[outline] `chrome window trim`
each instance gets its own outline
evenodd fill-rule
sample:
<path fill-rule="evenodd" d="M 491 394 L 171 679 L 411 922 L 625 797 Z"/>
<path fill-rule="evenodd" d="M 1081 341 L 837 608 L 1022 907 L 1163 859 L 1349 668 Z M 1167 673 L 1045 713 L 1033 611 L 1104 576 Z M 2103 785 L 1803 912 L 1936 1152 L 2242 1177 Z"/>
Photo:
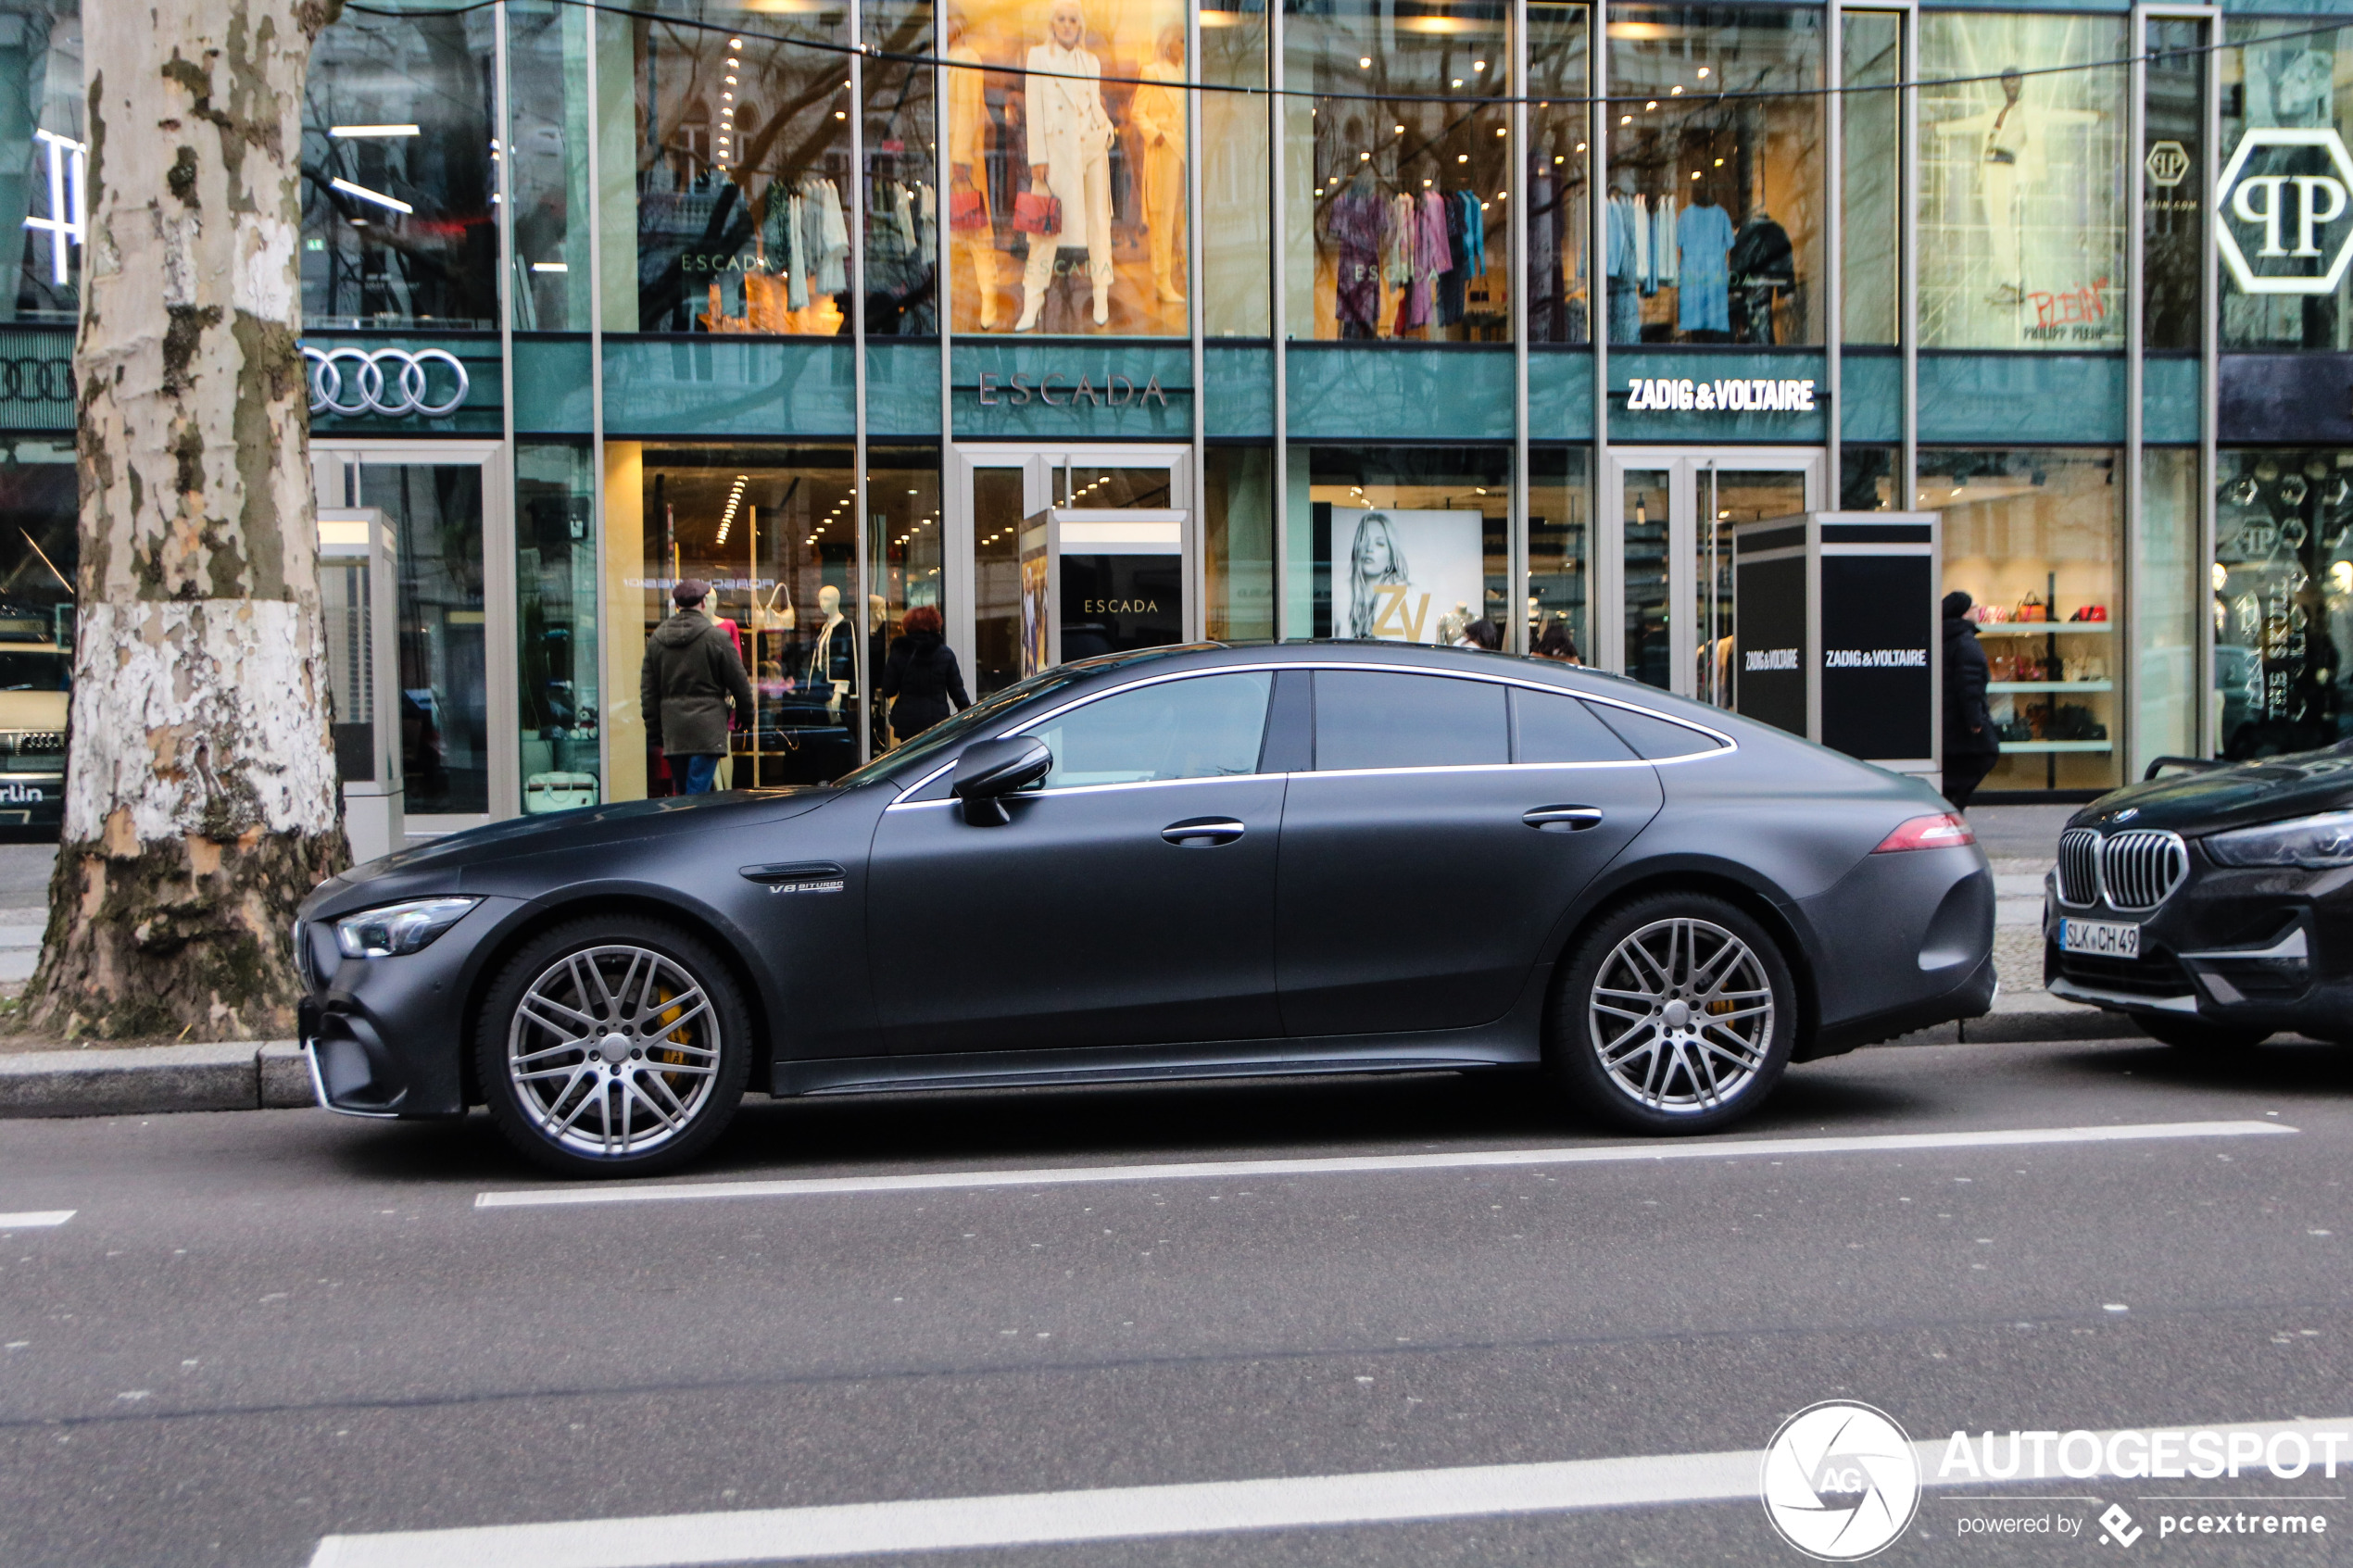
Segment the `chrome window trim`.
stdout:
<path fill-rule="evenodd" d="M 1474 769 L 1573 768 L 1640 766 L 1661 767 L 1706 759 L 1737 752 L 1740 744 L 1730 734 L 1692 720 L 1654 710 L 1617 696 L 1585 692 L 1515 675 L 1349 661 L 1327 660 L 1256 663 L 1174 671 L 1146 677 L 1073 699 L 1039 716 L 1007 728 L 987 738 L 1000 739 L 1021 734 L 1089 703 L 1156 684 L 1223 674 L 1327 670 L 1420 675 L 1503 685 L 1600 704 L 1694 731 L 1717 741 L 1716 747 L 1669 759 L 1575 763 L 1520 763 L 1446 765 L 1380 769 L 1316 771 L 1281 774 L 1221 775 L 1225 777 L 1307 777 L 1467 771 Z M 927 772 L 899 793 L 887 809 L 895 809 L 952 769 L 955 762 L 947 761 Z M 1160 784 L 1192 783 L 1200 780 L 1140 781 Z M 1086 789 L 1137 787 L 1125 785 L 1076 786 Z"/>

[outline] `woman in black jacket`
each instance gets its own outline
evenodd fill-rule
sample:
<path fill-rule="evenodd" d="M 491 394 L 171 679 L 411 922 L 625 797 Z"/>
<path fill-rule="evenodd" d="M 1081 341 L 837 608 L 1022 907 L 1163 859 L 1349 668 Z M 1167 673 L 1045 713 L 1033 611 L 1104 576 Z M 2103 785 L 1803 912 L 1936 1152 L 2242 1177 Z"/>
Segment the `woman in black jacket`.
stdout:
<path fill-rule="evenodd" d="M 1999 739 L 1988 705 L 1989 665 L 1968 615 L 1973 601 L 1967 592 L 1957 590 L 1946 595 L 1943 602 L 1944 794 L 1957 809 L 1965 809 L 1977 786 L 1999 760 Z"/>
<path fill-rule="evenodd" d="M 880 696 L 892 700 L 889 717 L 891 730 L 899 745 L 948 718 L 951 711 L 972 706 L 953 651 L 944 644 L 942 618 L 936 608 L 922 605 L 908 611 L 902 634 L 891 641 L 879 684 Z"/>

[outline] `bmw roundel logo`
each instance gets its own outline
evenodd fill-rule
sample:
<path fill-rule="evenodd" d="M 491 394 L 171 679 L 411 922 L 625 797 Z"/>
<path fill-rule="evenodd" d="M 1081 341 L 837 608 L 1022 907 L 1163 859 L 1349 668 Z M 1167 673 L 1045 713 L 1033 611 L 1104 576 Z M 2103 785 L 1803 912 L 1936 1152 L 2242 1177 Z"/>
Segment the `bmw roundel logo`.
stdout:
<path fill-rule="evenodd" d="M 2116 813 L 2111 820 L 2119 823 L 2128 822 L 2138 815 L 2138 807 L 2129 807 Z"/>
<path fill-rule="evenodd" d="M 1869 1405 L 1835 1399 L 1810 1406 L 1784 1422 L 1764 1451 L 1759 1486 L 1766 1512 L 1775 1530 L 1795 1549 L 1824 1562 L 1856 1562 L 1881 1551 L 1905 1533 L 1917 1511 L 1920 1488 L 1920 1466 L 1908 1436 L 1890 1416 Z"/>

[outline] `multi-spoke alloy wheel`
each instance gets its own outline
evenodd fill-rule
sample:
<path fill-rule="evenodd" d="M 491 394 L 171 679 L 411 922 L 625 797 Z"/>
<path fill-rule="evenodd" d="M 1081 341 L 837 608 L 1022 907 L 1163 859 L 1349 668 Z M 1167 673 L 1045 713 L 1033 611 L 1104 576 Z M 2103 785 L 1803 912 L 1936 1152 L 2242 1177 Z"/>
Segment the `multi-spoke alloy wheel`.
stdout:
<path fill-rule="evenodd" d="M 702 1147 L 731 1113 L 744 1085 L 747 1026 L 735 991 L 713 956 L 685 934 L 648 922 L 615 922 L 550 933 L 518 954 L 492 992 L 480 1039 L 482 1075 L 502 1128 L 523 1150 L 561 1170 L 583 1172 L 668 1166 Z"/>
<path fill-rule="evenodd" d="M 1588 1003 L 1590 1040 L 1605 1072 L 1636 1102 L 1658 1111 L 1682 1112 L 1709 1110 L 1738 1095 L 1761 1069 L 1772 1036 L 1774 993 L 1753 949 L 1730 932 L 1703 920 L 1677 918 L 1652 922 L 1622 939 L 1605 960 Z"/>
<path fill-rule="evenodd" d="M 1788 1059 L 1793 1021 L 1788 972 L 1772 941 L 1744 912 L 1710 897 L 1668 895 L 1640 901 L 1603 921 L 1569 964 L 1554 1020 L 1555 1060 L 1591 1109 L 1644 1131 L 1700 1131 L 1730 1121 L 1763 1098 Z"/>

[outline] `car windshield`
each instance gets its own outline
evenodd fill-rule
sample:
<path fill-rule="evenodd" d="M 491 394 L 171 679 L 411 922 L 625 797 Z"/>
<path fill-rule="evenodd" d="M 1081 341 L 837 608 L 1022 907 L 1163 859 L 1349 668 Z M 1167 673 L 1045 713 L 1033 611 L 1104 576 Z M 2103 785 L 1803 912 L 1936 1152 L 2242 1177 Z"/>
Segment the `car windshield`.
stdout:
<path fill-rule="evenodd" d="M 1070 684 L 1087 671 L 1074 671 L 1065 667 L 1036 674 L 987 698 L 949 720 L 928 729 L 907 745 L 879 757 L 836 781 L 836 788 L 852 788 L 909 770 L 920 771 L 937 758 L 961 746 L 976 732 L 987 729 L 998 717 L 1015 705 Z"/>
<path fill-rule="evenodd" d="M 44 650 L 0 650 L 0 690 L 21 692 L 62 692 L 69 689 L 70 668 L 67 657 L 61 651 Z"/>

